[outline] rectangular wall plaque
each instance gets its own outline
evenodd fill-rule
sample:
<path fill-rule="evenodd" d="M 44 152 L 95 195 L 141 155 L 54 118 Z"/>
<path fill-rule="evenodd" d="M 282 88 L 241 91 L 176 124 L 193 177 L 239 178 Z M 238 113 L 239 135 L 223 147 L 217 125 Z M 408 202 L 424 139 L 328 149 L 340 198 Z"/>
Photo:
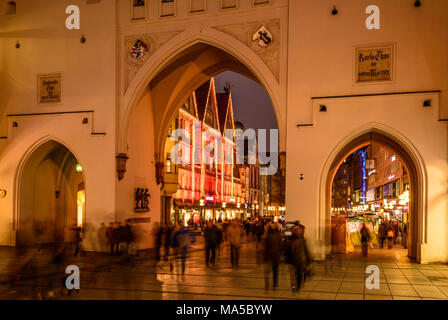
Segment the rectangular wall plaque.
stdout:
<path fill-rule="evenodd" d="M 392 81 L 393 73 L 393 63 L 394 45 L 382 45 L 384 46 L 364 47 L 357 47 L 355 51 L 355 62 L 356 66 L 355 81 L 357 83 L 364 83 L 386 81 Z"/>
<path fill-rule="evenodd" d="M 38 98 L 39 100 L 39 104 L 57 103 L 61 103 L 61 76 L 60 72 L 55 74 L 38 75 L 38 88 L 39 94 Z"/>

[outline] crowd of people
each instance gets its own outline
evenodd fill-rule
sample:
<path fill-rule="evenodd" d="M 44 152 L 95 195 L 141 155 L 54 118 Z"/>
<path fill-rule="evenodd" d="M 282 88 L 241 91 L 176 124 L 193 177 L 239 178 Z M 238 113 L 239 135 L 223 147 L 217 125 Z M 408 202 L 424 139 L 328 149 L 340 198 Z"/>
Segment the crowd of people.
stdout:
<path fill-rule="evenodd" d="M 279 267 L 283 262 L 288 264 L 291 282 L 291 289 L 296 292 L 310 273 L 312 258 L 304 237 L 305 227 L 297 222 L 291 236 L 286 239 L 282 232 L 282 225 L 268 219 L 239 220 L 235 219 L 230 221 L 207 221 L 201 232 L 181 225 L 176 226 L 153 224 L 153 231 L 155 250 L 154 263 L 154 274 L 157 275 L 157 266 L 164 261 L 168 262 L 171 272 L 177 265 L 179 269 L 178 275 L 185 276 L 187 257 L 192 247 L 197 241 L 197 237 L 203 235 L 204 245 L 204 259 L 206 267 L 214 269 L 218 256 L 222 262 L 228 259 L 234 271 L 240 268 L 240 262 L 241 250 L 255 250 L 257 263 L 264 263 L 266 289 L 278 287 Z M 48 255 L 48 260 L 44 271 L 48 273 L 47 298 L 54 297 L 54 287 L 60 283 L 64 289 L 63 281 L 66 276 L 60 268 L 70 261 L 74 262 L 79 253 L 84 252 L 82 242 L 87 231 L 78 226 L 74 226 L 72 242 L 61 241 L 53 243 L 26 246 L 17 251 L 18 256 L 10 273 L 10 292 L 15 292 L 16 283 L 23 276 L 30 276 L 35 282 L 42 267 L 36 254 L 42 250 Z M 125 223 L 115 222 L 110 223 L 107 227 L 103 224 L 95 233 L 104 244 L 105 249 L 114 260 L 121 255 L 125 257 L 119 261 L 128 262 L 134 268 L 135 256 L 139 255 L 139 248 L 142 238 L 137 225 L 126 219 Z M 228 247 L 229 257 L 224 257 L 223 251 L 224 246 Z M 151 255 L 144 253 L 141 259 L 151 259 Z M 98 264 L 99 260 L 91 263 Z"/>
<path fill-rule="evenodd" d="M 398 221 L 384 221 L 379 225 L 378 232 L 378 237 L 380 248 L 384 248 L 384 244 L 387 239 L 387 245 L 389 249 L 393 249 L 392 248 L 394 244 L 399 244 L 406 248 L 407 248 L 407 237 L 408 235 L 407 224 L 403 223 L 399 223 Z"/>
<path fill-rule="evenodd" d="M 228 245 L 230 262 L 233 269 L 238 269 L 243 243 L 253 242 L 254 246 L 246 246 L 246 250 L 256 250 L 257 263 L 263 263 L 265 267 L 265 290 L 278 288 L 279 265 L 284 261 L 289 267 L 291 287 L 293 292 L 298 291 L 305 279 L 311 275 L 312 256 L 304 236 L 305 227 L 298 222 L 292 231 L 292 235 L 285 239 L 282 230 L 282 225 L 267 219 L 242 220 L 235 219 L 223 222 L 208 220 L 203 230 L 205 266 L 213 268 L 215 264 L 217 255 L 220 256 L 224 245 Z M 185 274 L 185 262 L 189 249 L 196 240 L 195 231 L 179 225 L 175 228 L 165 226 L 159 227 L 155 232 L 156 256 L 157 260 L 162 260 L 162 254 L 165 261 L 180 259 L 181 275 Z"/>

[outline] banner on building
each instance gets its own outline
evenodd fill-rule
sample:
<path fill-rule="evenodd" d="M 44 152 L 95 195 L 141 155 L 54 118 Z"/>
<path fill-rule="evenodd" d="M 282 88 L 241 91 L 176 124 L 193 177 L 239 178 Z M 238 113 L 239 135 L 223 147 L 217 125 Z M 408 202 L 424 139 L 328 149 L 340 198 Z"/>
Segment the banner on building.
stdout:
<path fill-rule="evenodd" d="M 52 74 L 38 75 L 38 83 L 39 97 L 38 95 L 39 104 L 56 103 L 61 103 L 61 74 L 57 73 L 56 74 Z"/>
<path fill-rule="evenodd" d="M 355 83 L 363 83 L 383 81 L 392 81 L 393 73 L 393 65 L 394 45 L 382 45 L 384 46 L 364 47 L 357 47 L 355 50 L 355 62 L 356 66 L 355 71 Z"/>

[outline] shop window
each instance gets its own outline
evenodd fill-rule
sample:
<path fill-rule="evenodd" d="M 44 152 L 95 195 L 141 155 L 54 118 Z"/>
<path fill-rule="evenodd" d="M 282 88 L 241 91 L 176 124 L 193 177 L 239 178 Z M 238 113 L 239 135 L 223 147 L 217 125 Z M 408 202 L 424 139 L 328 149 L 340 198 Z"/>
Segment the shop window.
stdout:
<path fill-rule="evenodd" d="M 190 13 L 200 13 L 205 12 L 206 8 L 206 4 L 205 0 L 190 0 Z"/>
<path fill-rule="evenodd" d="M 226 9 L 237 8 L 237 0 L 220 0 L 221 2 L 220 8 L 222 9 Z"/>
<path fill-rule="evenodd" d="M 142 20 L 146 19 L 146 0 L 132 0 L 132 20 Z"/>
<path fill-rule="evenodd" d="M 175 0 L 161 0 L 160 9 L 160 17 L 166 17 L 175 16 L 175 6 L 176 4 Z"/>
<path fill-rule="evenodd" d="M 16 14 L 16 5 L 15 1 L 9 1 L 7 4 L 5 14 L 9 15 L 13 15 Z"/>

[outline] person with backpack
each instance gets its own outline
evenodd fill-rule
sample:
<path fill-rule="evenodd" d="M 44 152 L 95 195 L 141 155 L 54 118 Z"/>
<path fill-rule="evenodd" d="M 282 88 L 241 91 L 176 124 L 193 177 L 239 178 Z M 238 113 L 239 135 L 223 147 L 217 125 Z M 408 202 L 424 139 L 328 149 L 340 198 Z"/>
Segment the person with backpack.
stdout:
<path fill-rule="evenodd" d="M 362 253 L 363 256 L 367 256 L 368 252 L 368 246 L 370 238 L 369 230 L 368 229 L 365 223 L 364 222 L 360 231 L 361 235 Z"/>
<path fill-rule="evenodd" d="M 181 261 L 181 272 L 184 277 L 186 266 L 186 259 L 189 248 L 196 240 L 194 234 L 189 231 L 188 229 L 182 226 L 173 234 L 172 241 L 173 247 L 174 247 L 178 257 Z"/>

